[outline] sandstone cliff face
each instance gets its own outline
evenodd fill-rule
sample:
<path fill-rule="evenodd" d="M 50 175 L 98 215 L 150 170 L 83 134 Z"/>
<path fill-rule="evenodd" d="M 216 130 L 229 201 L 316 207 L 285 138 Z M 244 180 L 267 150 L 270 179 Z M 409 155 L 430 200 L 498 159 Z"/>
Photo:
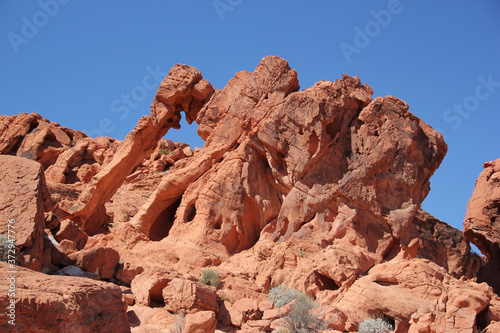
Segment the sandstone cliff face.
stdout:
<path fill-rule="evenodd" d="M 372 98 L 372 89 L 358 78 L 345 75 L 333 82 L 323 81 L 301 91 L 295 70 L 279 57 L 264 57 L 254 72 L 238 72 L 222 90 L 215 90 L 193 66 L 175 65 L 159 87 L 149 116 L 144 116 L 123 142 L 104 137 L 93 139 L 32 114 L 0 118 L 0 152 L 1 161 L 17 170 L 29 170 L 21 178 L 35 188 L 24 195 L 33 200 L 33 242 L 18 249 L 28 259 L 22 265 L 49 273 L 73 264 L 88 272 L 77 273 L 123 285 L 123 300 L 129 304 L 128 319 L 133 331 L 166 331 L 178 320 L 174 313 L 186 313 L 185 331 L 213 332 L 217 329 L 265 332 L 279 327 L 283 311 L 266 301 L 270 288 L 283 283 L 314 297 L 323 309 L 321 316 L 330 330 L 355 331 L 363 320 L 378 314 L 391 319 L 397 332 L 471 332 L 478 327 L 494 329 L 500 319 L 500 303 L 495 277 L 498 271 L 498 235 L 494 162 L 487 164 L 470 202 L 463 234 L 419 209 L 430 188 L 429 180 L 448 150 L 442 136 L 413 114 L 405 102 L 391 96 Z M 178 128 L 181 110 L 189 122 L 197 121 L 199 135 L 206 141 L 203 149 L 193 151 L 186 145 L 161 139 L 170 128 Z M 218 271 L 222 279 L 222 290 L 198 284 L 201 269 L 209 267 Z M 471 253 L 468 239 L 476 244 L 486 256 L 485 260 Z M 16 218 L 25 214 L 2 205 L 0 212 Z M 13 200 L 12 193 L 1 200 Z"/>

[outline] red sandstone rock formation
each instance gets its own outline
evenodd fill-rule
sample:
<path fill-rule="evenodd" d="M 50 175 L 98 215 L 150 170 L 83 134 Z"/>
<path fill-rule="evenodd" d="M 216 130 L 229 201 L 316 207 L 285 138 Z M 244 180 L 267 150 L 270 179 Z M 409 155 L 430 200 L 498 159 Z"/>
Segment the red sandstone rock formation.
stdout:
<path fill-rule="evenodd" d="M 105 332 L 123 333 L 130 331 L 126 313 L 127 307 L 123 301 L 120 288 L 114 284 L 98 281 L 94 281 L 84 278 L 61 276 L 52 276 L 32 271 L 18 266 L 16 276 L 15 288 L 16 312 L 16 325 L 12 325 L 7 322 L 10 318 L 6 317 L 4 312 L 0 317 L 0 330 L 7 332 L 80 332 L 84 333 Z M 2 282 L 0 296 L 3 312 L 4 306 L 9 300 L 8 294 L 3 281 L 7 281 L 10 269 L 6 263 L 0 261 L 0 278 Z"/>
<path fill-rule="evenodd" d="M 211 311 L 202 311 L 194 314 L 190 314 L 186 316 L 186 320 L 184 328 L 182 332 L 185 333 L 214 333 L 216 328 L 216 320 L 215 313 Z"/>
<path fill-rule="evenodd" d="M 497 294 L 500 294 L 500 188 L 500 160 L 488 162 L 483 165 L 484 169 L 475 184 L 475 188 L 467 207 L 467 211 L 464 223 L 464 233 L 465 237 L 475 244 L 487 258 L 487 263 L 480 270 L 478 274 L 478 281 L 486 282 L 492 286 Z"/>
<path fill-rule="evenodd" d="M 203 80 L 200 72 L 195 68 L 184 65 L 176 65 L 170 70 L 169 74 L 161 84 L 151 108 L 151 117 L 144 116 L 140 119 L 136 127 L 125 139 L 120 145 L 112 160 L 96 175 L 92 181 L 79 196 L 78 202 L 67 210 L 73 218 L 77 218 L 85 231 L 91 234 L 95 234 L 103 224 L 102 217 L 104 210 L 104 205 L 113 195 L 133 169 L 152 153 L 159 141 L 167 132 L 171 128 L 179 128 L 180 111 L 185 111 L 187 120 L 190 124 L 201 107 L 212 94 L 214 89 L 207 81 Z"/>
<path fill-rule="evenodd" d="M 19 157 L 0 155 L 0 234 L 4 235 L 15 243 L 18 263 L 39 272 L 42 268 L 44 233 L 44 211 L 51 208 L 51 199 L 46 187 L 42 168 L 39 163 Z"/>
<path fill-rule="evenodd" d="M 413 221 L 416 228 L 420 239 L 420 247 L 417 252 L 417 258 L 428 259 L 446 269 L 450 274 L 456 278 L 464 276 L 470 278 L 474 278 L 483 262 L 479 255 L 471 252 L 471 247 L 460 231 L 453 228 L 420 209 Z"/>
<path fill-rule="evenodd" d="M 498 290 L 497 162 L 486 163 L 469 205 L 463 234 L 419 209 L 429 190 L 429 180 L 448 150 L 442 136 L 413 114 L 406 103 L 392 96 L 372 98 L 372 89 L 355 77 L 345 76 L 332 82 L 323 81 L 300 91 L 296 72 L 279 57 L 265 57 L 253 72 L 238 72 L 223 89 L 216 91 L 193 66 L 175 65 L 158 89 L 149 116 L 144 116 L 123 142 L 104 137 L 92 139 L 35 115 L 0 116 L 0 153 L 19 157 L 0 156 L 3 194 L 0 211 L 5 217 L 0 223 L 0 232 L 5 235 L 5 220 L 14 214 L 21 217 L 24 240 L 19 250 L 27 267 L 52 273 L 66 266 L 59 274 L 75 274 L 122 284 L 128 306 L 128 324 L 114 323 L 126 332 L 129 324 L 133 332 L 166 332 L 185 313 L 184 332 L 265 332 L 280 328 L 292 304 L 279 309 L 266 299 L 270 288 L 283 283 L 317 299 L 321 316 L 331 331 L 355 331 L 363 319 L 383 315 L 393 321 L 397 332 L 471 332 L 479 326 L 493 332 L 500 321 L 500 301 Z M 184 144 L 161 139 L 170 128 L 179 128 L 180 111 L 185 111 L 188 122 L 197 121 L 199 135 L 206 141 L 203 149 L 193 151 Z M 219 273 L 223 281 L 220 290 L 199 284 L 201 269 L 208 266 Z M 17 211 L 8 203 L 30 201 L 30 210 Z M 468 239 L 477 245 L 486 256 L 485 260 L 471 253 Z M 89 285 L 91 291 L 98 283 L 81 276 L 70 278 Z M 74 317 L 70 325 L 85 325 L 86 318 Z M 57 300 L 48 300 L 47 308 L 59 309 Z M 112 331 L 113 327 L 101 324 L 94 331 Z M 91 306 L 94 301 L 88 298 L 82 306 Z M 55 324 L 45 317 L 48 327 Z"/>
<path fill-rule="evenodd" d="M 476 318 L 488 305 L 493 293 L 487 284 L 477 284 L 471 281 L 453 279 L 441 268 L 429 261 L 418 259 L 408 261 L 393 261 L 375 266 L 364 276 L 357 279 L 341 298 L 327 299 L 330 307 L 336 310 L 336 315 L 342 314 L 349 319 L 338 327 L 336 322 L 334 328 L 341 330 L 346 329 L 353 331 L 366 318 L 366 314 L 384 313 L 387 317 L 392 318 L 396 321 L 396 332 L 471 332 L 476 323 Z"/>

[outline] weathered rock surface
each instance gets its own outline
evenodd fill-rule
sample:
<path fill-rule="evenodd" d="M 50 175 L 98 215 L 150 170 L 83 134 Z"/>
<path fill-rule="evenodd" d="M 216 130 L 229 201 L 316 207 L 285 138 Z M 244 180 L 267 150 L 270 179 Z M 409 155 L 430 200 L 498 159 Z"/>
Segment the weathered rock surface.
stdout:
<path fill-rule="evenodd" d="M 42 168 L 39 163 L 20 157 L 0 155 L 0 234 L 7 236 L 14 241 L 16 248 L 17 262 L 26 267 L 39 271 L 42 267 L 45 217 L 44 211 L 50 209 L 52 205 L 49 192 L 46 187 Z"/>
<path fill-rule="evenodd" d="M 417 251 L 417 257 L 428 259 L 444 268 L 453 276 L 457 278 L 464 276 L 470 278 L 475 277 L 479 269 L 483 262 L 479 255 L 472 253 L 470 246 L 467 240 L 460 231 L 453 228 L 422 210 L 419 210 L 413 222 L 417 228 L 421 243 L 420 247 Z"/>
<path fill-rule="evenodd" d="M 225 303 L 227 311 L 228 316 L 232 325 L 238 327 L 242 327 L 242 325 L 250 320 L 258 320 L 262 318 L 262 313 L 259 309 L 257 300 L 247 298 L 243 298 L 238 300 L 232 304 L 228 303 Z"/>
<path fill-rule="evenodd" d="M 165 310 L 175 313 L 185 312 L 183 313 L 193 312 L 197 312 L 201 310 L 217 311 L 218 308 L 216 298 L 217 297 L 215 288 L 198 283 L 183 279 L 175 278 L 162 290 L 163 297 L 165 304 Z"/>
<path fill-rule="evenodd" d="M 166 269 L 154 268 L 149 268 L 135 277 L 132 281 L 131 288 L 138 304 L 148 306 L 153 302 L 157 304 L 162 304 L 164 301 L 162 290 L 175 278 L 179 275 Z"/>
<path fill-rule="evenodd" d="M 88 239 L 88 235 L 75 224 L 70 220 L 65 220 L 60 223 L 59 229 L 55 236 L 56 240 L 60 242 L 64 240 L 69 240 L 75 243 L 77 249 L 83 249 Z"/>
<path fill-rule="evenodd" d="M 280 328 L 291 306 L 276 308 L 267 299 L 270 288 L 283 283 L 315 298 L 321 309 L 321 316 L 333 331 L 355 330 L 362 320 L 380 314 L 393 321 L 397 332 L 472 332 L 479 327 L 494 330 L 500 320 L 500 301 L 497 294 L 498 258 L 497 161 L 487 163 L 471 198 L 463 234 L 419 209 L 430 188 L 429 180 L 448 150 L 442 136 L 410 112 L 407 103 L 391 96 L 372 98 L 372 89 L 358 78 L 345 75 L 333 82 L 323 81 L 301 91 L 296 73 L 283 58 L 264 57 L 254 72 L 238 72 L 223 89 L 216 91 L 193 66 L 175 65 L 159 87 L 148 116 L 144 116 L 123 142 L 107 138 L 92 139 L 48 121 L 36 114 L 0 117 L 0 152 L 39 160 L 38 170 L 44 171 L 50 198 L 57 205 L 35 203 L 41 217 L 35 224 L 39 230 L 48 229 L 43 254 L 46 271 L 72 273 L 76 268 L 61 269 L 75 263 L 84 270 L 76 274 L 113 280 L 127 290 L 128 316 L 133 332 L 168 331 L 180 314 L 186 314 L 184 332 L 204 332 L 223 331 L 262 332 Z M 206 141 L 203 149 L 193 150 L 186 145 L 161 139 L 170 128 L 179 128 L 180 112 L 185 111 L 188 122 L 197 121 L 199 135 Z M 205 266 L 219 272 L 222 282 L 219 291 L 196 282 Z M 469 239 L 486 255 L 486 260 L 470 252 Z"/>
<path fill-rule="evenodd" d="M 468 204 L 464 225 L 464 235 L 473 243 L 474 243 L 487 258 L 487 263 L 480 270 L 478 274 L 478 281 L 482 281 L 486 282 L 492 286 L 497 294 L 500 294 L 500 187 L 500 159 L 498 160 L 484 163 L 484 168 L 476 182 L 474 191 Z"/>
<path fill-rule="evenodd" d="M 175 320 L 175 316 L 168 312 L 160 308 L 152 308 L 145 306 L 141 306 L 135 305 L 130 307 L 129 305 L 127 314 L 131 329 L 131 333 L 142 332 L 169 332 L 171 326 Z"/>
<path fill-rule="evenodd" d="M 159 308 L 154 308 L 143 306 L 135 305 L 128 307 L 128 311 L 127 313 L 132 333 L 143 332 L 147 333 L 152 332 L 169 332 L 175 320 L 176 315 L 171 314 L 163 309 Z"/>
<path fill-rule="evenodd" d="M 55 162 L 46 168 L 46 176 L 48 181 L 56 183 L 67 184 L 72 184 L 78 182 L 89 183 L 102 165 L 106 165 L 116 151 L 119 142 L 106 137 L 100 137 L 93 139 L 87 137 L 74 142 L 71 147 L 60 154 Z"/>
<path fill-rule="evenodd" d="M 113 195 L 133 169 L 152 153 L 159 141 L 167 132 L 171 128 L 179 128 L 180 111 L 185 111 L 188 122 L 192 122 L 199 110 L 214 91 L 213 87 L 206 81 L 202 79 L 201 73 L 195 68 L 185 65 L 176 65 L 170 71 L 168 75 L 161 84 L 151 107 L 151 117 L 145 116 L 141 118 L 133 131 L 129 133 L 118 149 L 113 158 L 104 168 L 100 170 L 90 184 L 79 197 L 78 202 L 67 211 L 73 218 L 77 218 L 85 231 L 94 235 L 103 224 L 101 219 L 90 217 L 94 214 L 103 215 L 98 212 Z"/>
<path fill-rule="evenodd" d="M 121 299 L 121 291 L 119 287 L 113 284 L 76 277 L 60 276 L 50 276 L 20 267 L 16 267 L 15 292 L 16 306 L 14 326 L 7 322 L 10 318 L 4 315 L 0 316 L 0 330 L 8 332 L 80 332 L 84 333 L 105 332 L 112 332 L 121 333 L 130 331 L 126 313 L 127 306 Z M 0 273 L 1 285 L 0 302 L 7 305 L 9 301 L 8 294 L 9 286 L 5 284 L 9 275 L 10 268 L 5 262 L 0 262 Z"/>
<path fill-rule="evenodd" d="M 188 314 L 186 317 L 185 324 L 184 328 L 182 332 L 185 333 L 214 333 L 216 328 L 216 317 L 214 312 L 210 311 L 201 311 L 194 314 Z"/>
<path fill-rule="evenodd" d="M 442 137 L 407 111 L 408 105 L 394 97 L 378 98 L 370 103 L 371 88 L 361 85 L 358 78 L 345 77 L 332 83 L 323 81 L 304 91 L 299 91 L 296 75 L 286 62 L 276 57 L 265 57 L 254 73 L 242 72 L 237 74 L 225 88 L 215 94 L 199 113 L 200 132 L 207 140 L 204 149 L 195 154 L 186 166 L 168 174 L 142 209 L 131 222 L 148 235 L 150 229 L 161 223 L 165 226 L 164 235 L 171 234 L 188 242 L 203 242 L 224 257 L 253 247 L 260 238 L 268 237 L 274 240 L 288 237 L 316 218 L 318 224 L 328 228 L 341 210 L 350 207 L 358 215 L 372 216 L 372 225 L 386 235 L 380 245 L 368 244 L 378 248 L 376 255 L 381 257 L 401 238 L 401 247 L 407 246 L 411 239 L 404 239 L 405 226 L 412 218 L 428 190 L 428 180 L 444 156 L 447 149 Z M 358 238 L 361 243 L 371 242 L 362 233 Z M 337 224 L 345 226 L 339 217 Z M 175 218 L 170 214 L 176 209 Z"/>
<path fill-rule="evenodd" d="M 55 162 L 56 157 L 76 141 L 84 137 L 84 133 L 65 128 L 56 123 L 51 123 L 46 119 L 35 113 L 29 114 L 22 113 L 17 116 L 0 116 L 0 153 L 3 154 L 15 155 L 38 161 L 45 167 Z"/>
<path fill-rule="evenodd" d="M 379 316 L 383 315 L 394 320 L 396 324 L 396 332 L 473 332 L 476 324 L 476 318 L 488 305 L 493 293 L 490 287 L 485 283 L 479 284 L 466 280 L 458 280 L 451 278 L 444 269 L 426 260 L 415 259 L 410 261 L 394 261 L 378 265 L 371 269 L 367 275 L 357 279 L 341 298 L 337 297 L 330 305 L 349 319 L 340 325 L 336 324 L 333 328 L 353 330 L 363 321 L 371 316 Z"/>
<path fill-rule="evenodd" d="M 100 276 L 105 279 L 110 279 L 114 277 L 120 259 L 120 255 L 115 249 L 107 247 L 97 247 L 95 248 L 89 249 L 76 252 L 70 255 L 70 259 L 75 260 L 76 266 L 77 266 L 87 271 Z"/>

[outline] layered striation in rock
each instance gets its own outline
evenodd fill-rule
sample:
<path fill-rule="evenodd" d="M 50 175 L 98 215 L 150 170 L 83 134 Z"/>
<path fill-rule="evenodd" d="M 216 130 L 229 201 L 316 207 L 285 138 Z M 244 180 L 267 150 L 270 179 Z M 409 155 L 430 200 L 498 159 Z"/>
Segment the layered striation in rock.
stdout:
<path fill-rule="evenodd" d="M 270 288 L 284 283 L 314 298 L 321 307 L 320 315 L 331 331 L 356 331 L 362 320 L 379 315 L 393 323 L 396 332 L 470 332 L 487 327 L 493 333 L 500 320 L 500 299 L 498 295 L 498 191 L 496 177 L 499 161 L 486 163 L 470 202 L 463 233 L 419 209 L 430 188 L 429 180 L 448 150 L 442 136 L 410 112 L 407 103 L 392 96 L 372 98 L 372 89 L 358 78 L 345 75 L 333 82 L 321 81 L 301 91 L 296 73 L 281 57 L 264 57 L 253 72 L 238 72 L 222 90 L 215 90 L 193 66 L 175 65 L 157 90 L 149 116 L 142 116 L 134 130 L 122 142 L 109 138 L 87 138 L 83 133 L 67 129 L 36 114 L 0 117 L 0 153 L 0 163 L 5 163 L 2 185 L 10 191 L 2 197 L 0 212 L 7 217 L 21 220 L 28 240 L 19 249 L 25 266 L 45 272 L 79 276 L 68 278 L 71 283 L 88 283 L 89 290 L 122 298 L 128 305 L 128 323 L 122 323 L 123 305 L 116 304 L 105 314 L 122 318 L 109 325 L 134 332 L 166 332 L 184 324 L 184 332 L 267 332 L 280 329 L 291 305 L 279 309 L 267 299 Z M 162 139 L 169 129 L 179 128 L 180 112 L 184 111 L 188 122 L 198 122 L 198 133 L 205 141 L 204 148 L 193 150 L 186 145 Z M 202 268 L 216 270 L 223 281 L 220 290 L 198 282 Z M 29 201 L 30 209 L 25 213 L 8 206 L 16 195 L 22 204 Z M 122 295 L 105 283 L 88 279 L 100 279 L 122 285 Z M 481 249 L 485 258 L 470 252 L 469 239 Z M 86 318 L 74 317 L 70 325 L 86 325 Z M 57 299 L 47 301 L 46 308 L 60 309 Z M 94 299 L 84 298 L 82 308 L 93 306 Z M 105 331 L 109 326 L 96 326 L 95 331 Z M 21 183 L 7 180 L 15 176 Z"/>

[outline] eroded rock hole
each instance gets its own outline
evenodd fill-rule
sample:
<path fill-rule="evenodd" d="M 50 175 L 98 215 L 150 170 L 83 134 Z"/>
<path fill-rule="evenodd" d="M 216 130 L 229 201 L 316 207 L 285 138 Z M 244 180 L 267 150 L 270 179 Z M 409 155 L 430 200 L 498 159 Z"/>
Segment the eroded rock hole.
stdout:
<path fill-rule="evenodd" d="M 384 314 L 381 317 L 382 319 L 390 325 L 392 330 L 395 330 L 396 326 L 396 324 L 395 319 Z"/>
<path fill-rule="evenodd" d="M 489 304 L 483 311 L 479 312 L 476 316 L 476 326 L 477 332 L 481 332 L 490 324 L 491 320 L 489 320 L 488 316 L 489 308 Z"/>
<path fill-rule="evenodd" d="M 166 281 L 162 280 L 152 287 L 150 291 L 150 306 L 153 307 L 165 307 L 165 304 L 163 296 L 162 291 L 168 284 L 171 281 Z"/>
<path fill-rule="evenodd" d="M 309 155 L 312 156 L 315 154 L 318 149 L 319 145 L 319 139 L 315 132 L 312 132 L 312 133 L 309 138 L 309 142 L 308 151 Z"/>
<path fill-rule="evenodd" d="M 392 243 L 388 248 L 386 252 L 383 257 L 383 258 L 385 261 L 389 261 L 395 258 L 400 251 L 401 248 L 399 239 L 394 239 L 390 242 Z"/>
<path fill-rule="evenodd" d="M 190 205 L 186 208 L 185 215 L 185 220 L 186 222 L 190 222 L 193 221 L 193 220 L 196 215 L 196 210 L 195 203 L 194 203 Z"/>
<path fill-rule="evenodd" d="M 326 132 L 332 140 L 333 139 L 334 139 L 337 132 L 337 129 L 334 127 L 336 127 L 334 123 L 329 123 L 326 128 Z"/>
<path fill-rule="evenodd" d="M 379 285 L 384 286 L 391 286 L 398 285 L 398 283 L 397 282 L 385 281 L 373 281 Z"/>
<path fill-rule="evenodd" d="M 170 230 L 173 225 L 175 219 L 175 215 L 178 208 L 181 202 L 181 197 L 180 197 L 160 214 L 150 228 L 148 237 L 153 241 L 159 241 L 163 239 L 168 236 Z"/>
<path fill-rule="evenodd" d="M 12 148 L 8 153 L 10 155 L 16 156 L 17 152 L 19 149 L 23 141 L 23 137 L 19 136 L 14 139 L 17 140 L 17 141 Z M 20 157 L 26 157 L 24 156 L 20 155 L 22 156 Z M 30 159 L 32 159 L 31 157 Z"/>
<path fill-rule="evenodd" d="M 339 116 L 336 116 L 331 123 L 330 123 L 326 126 L 325 130 L 328 136 L 333 140 L 341 130 L 342 128 L 342 120 L 343 118 Z"/>
<path fill-rule="evenodd" d="M 33 119 L 31 123 L 30 124 L 29 131 L 28 129 L 28 134 L 30 133 L 34 133 L 38 131 L 37 126 L 38 128 L 39 123 L 37 119 Z"/>
<path fill-rule="evenodd" d="M 243 231 L 240 237 L 240 243 L 236 252 L 240 252 L 249 249 L 254 246 L 260 237 L 260 225 L 262 225 L 260 210 L 256 203 L 250 198 L 246 197 L 244 201 L 244 213 L 242 217 L 242 221 Z"/>
<path fill-rule="evenodd" d="M 334 280 L 327 276 L 319 273 L 318 272 L 314 272 L 314 282 L 318 287 L 320 291 L 327 290 L 338 290 L 339 286 L 336 284 Z"/>
<path fill-rule="evenodd" d="M 4 152 L 4 153 L 8 153 L 10 155 L 16 155 L 21 145 L 24 140 L 24 135 L 19 135 L 12 139 L 13 143 L 12 148 L 9 150 Z M 30 122 L 30 127 L 28 131 L 28 133 L 33 133 L 37 131 L 38 124 L 39 124 L 37 119 L 33 119 L 31 123 Z M 34 158 L 29 158 L 32 159 Z"/>
<path fill-rule="evenodd" d="M 496 201 L 494 201 L 494 202 L 484 208 L 485 213 L 486 215 L 491 217 L 490 219 L 491 223 L 497 223 L 495 222 L 499 219 L 500 213 L 500 202 Z"/>
<path fill-rule="evenodd" d="M 220 230 L 222 226 L 222 217 L 219 217 L 216 221 L 213 228 L 217 230 Z"/>

